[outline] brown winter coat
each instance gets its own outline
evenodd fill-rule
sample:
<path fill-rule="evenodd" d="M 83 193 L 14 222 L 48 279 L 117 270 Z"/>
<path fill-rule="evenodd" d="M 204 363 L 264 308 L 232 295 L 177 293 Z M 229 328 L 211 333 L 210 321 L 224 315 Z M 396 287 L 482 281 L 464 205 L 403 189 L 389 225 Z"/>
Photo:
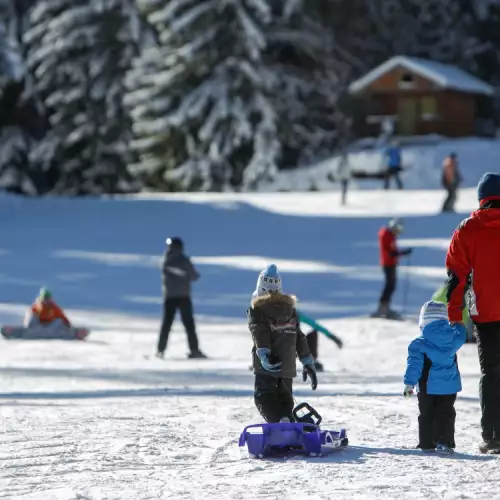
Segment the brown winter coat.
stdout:
<path fill-rule="evenodd" d="M 270 375 L 279 378 L 292 378 L 296 376 L 296 355 L 301 359 L 311 354 L 304 334 L 300 328 L 296 308 L 296 300 L 294 296 L 278 293 L 274 293 L 254 298 L 248 313 L 249 328 L 253 338 L 254 346 L 252 350 L 254 373 Z M 269 348 L 271 352 L 270 362 L 276 362 L 273 357 L 282 362 L 282 369 L 278 372 L 268 372 L 263 370 L 256 354 L 256 348 Z"/>

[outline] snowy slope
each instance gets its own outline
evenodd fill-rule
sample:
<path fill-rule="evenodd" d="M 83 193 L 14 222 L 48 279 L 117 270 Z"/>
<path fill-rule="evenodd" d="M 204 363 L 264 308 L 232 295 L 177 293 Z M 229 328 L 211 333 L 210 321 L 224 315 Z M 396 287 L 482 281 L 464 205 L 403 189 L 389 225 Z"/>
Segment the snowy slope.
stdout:
<path fill-rule="evenodd" d="M 451 139 L 430 136 L 419 138 L 409 139 L 402 143 L 402 156 L 405 169 L 401 177 L 407 189 L 441 189 L 442 162 L 446 156 L 453 152 L 457 154 L 463 181 L 462 187 L 475 187 L 479 178 L 485 172 L 499 170 L 498 159 L 500 152 L 500 140 L 475 138 Z M 280 172 L 273 181 L 262 186 L 261 191 L 265 192 L 282 191 L 334 190 L 338 188 L 338 182 L 332 181 L 328 174 L 336 174 L 339 157 L 333 157 L 310 167 Z M 353 152 L 348 156 L 353 171 L 371 174 L 380 172 L 383 165 L 382 154 L 383 148 L 371 142 L 368 149 L 353 145 Z M 351 183 L 357 188 L 370 189 L 381 187 L 382 181 L 356 180 Z"/>
<path fill-rule="evenodd" d="M 167 499 L 428 498 L 490 498 L 496 494 L 500 475 L 496 458 L 479 456 L 475 448 L 479 439 L 478 366 L 475 347 L 467 344 L 459 354 L 464 390 L 457 401 L 457 456 L 450 458 L 422 455 L 413 448 L 417 441 L 416 401 L 401 398 L 407 343 L 416 333 L 414 323 L 391 323 L 365 318 L 377 301 L 381 278 L 377 263 L 376 232 L 388 216 L 400 211 L 406 214 L 407 229 L 402 243 L 417 247 L 410 267 L 404 266 L 395 304 L 403 307 L 405 275 L 410 276 L 407 311 L 412 317 L 444 277 L 443 260 L 447 242 L 457 222 L 475 206 L 473 190 L 462 193 L 458 215 L 435 215 L 442 198 L 439 192 L 407 192 L 403 193 L 359 192 L 354 206 L 340 210 L 336 196 L 325 193 L 226 196 L 218 195 L 186 195 L 105 199 L 42 199 L 0 198 L 0 323 L 18 323 L 41 283 L 50 286 L 75 323 L 88 325 L 94 330 L 87 342 L 0 341 L 0 498 L 40 500 Z M 340 454 L 322 458 L 257 461 L 241 456 L 235 441 L 245 425 L 260 421 L 252 400 L 253 377 L 248 370 L 250 342 L 245 323 L 245 310 L 259 270 L 271 260 L 280 264 L 285 288 L 297 294 L 303 311 L 321 319 L 345 340 L 346 346 L 341 352 L 328 339 L 320 338 L 320 352 L 327 369 L 315 394 L 297 378 L 295 383 L 297 400 L 307 400 L 319 410 L 328 426 L 347 426 L 352 447 Z M 152 358 L 159 324 L 160 282 L 157 265 L 166 235 L 181 234 L 202 275 L 194 296 L 201 345 L 211 360 L 186 361 L 186 339 L 179 325 L 175 326 L 165 362 Z"/>

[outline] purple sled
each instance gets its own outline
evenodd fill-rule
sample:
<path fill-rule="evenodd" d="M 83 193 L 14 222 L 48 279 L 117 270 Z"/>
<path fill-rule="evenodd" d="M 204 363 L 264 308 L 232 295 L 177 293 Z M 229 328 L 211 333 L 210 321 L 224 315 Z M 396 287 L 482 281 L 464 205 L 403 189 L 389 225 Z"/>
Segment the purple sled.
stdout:
<path fill-rule="evenodd" d="M 248 451 L 251 456 L 261 458 L 282 453 L 297 452 L 312 456 L 319 456 L 335 449 L 341 449 L 346 447 L 348 443 L 346 430 L 332 431 L 321 430 L 317 425 L 306 423 L 295 423 L 282 422 L 278 423 L 264 423 L 247 426 L 240 435 L 239 446 L 243 447 L 246 443 Z"/>

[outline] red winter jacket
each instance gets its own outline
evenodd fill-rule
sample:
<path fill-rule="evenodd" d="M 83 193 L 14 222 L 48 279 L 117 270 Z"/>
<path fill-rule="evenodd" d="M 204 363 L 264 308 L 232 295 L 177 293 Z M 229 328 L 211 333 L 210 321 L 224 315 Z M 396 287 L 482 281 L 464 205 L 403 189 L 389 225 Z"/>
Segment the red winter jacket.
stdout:
<path fill-rule="evenodd" d="M 381 266 L 385 267 L 389 267 L 396 266 L 398 262 L 400 254 L 401 254 L 397 246 L 396 241 L 396 236 L 388 227 L 384 227 L 379 230 L 378 236 L 380 253 L 380 262 Z"/>
<path fill-rule="evenodd" d="M 462 322 L 462 310 L 465 306 L 464 297 L 467 287 L 470 314 L 473 320 L 482 323 L 500 321 L 500 203 L 496 202 L 493 208 L 483 208 L 478 210 L 460 224 L 454 233 L 446 258 L 446 265 L 449 277 L 447 294 L 448 300 L 448 314 L 450 322 Z"/>

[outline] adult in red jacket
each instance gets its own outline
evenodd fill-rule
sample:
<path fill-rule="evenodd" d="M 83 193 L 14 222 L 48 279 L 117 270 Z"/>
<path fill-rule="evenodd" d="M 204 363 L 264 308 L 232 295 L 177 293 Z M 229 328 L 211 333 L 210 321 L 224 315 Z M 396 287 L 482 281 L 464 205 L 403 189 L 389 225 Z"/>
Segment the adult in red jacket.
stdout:
<path fill-rule="evenodd" d="M 484 453 L 493 451 L 500 453 L 500 174 L 487 173 L 481 177 L 478 186 L 478 196 L 480 208 L 458 226 L 453 235 L 446 258 L 446 265 L 448 272 L 448 314 L 450 323 L 461 323 L 466 294 L 470 314 L 476 334 L 481 371 L 480 386 L 480 399 L 482 414 L 481 424 L 483 441 L 479 449 Z"/>
<path fill-rule="evenodd" d="M 400 250 L 397 245 L 397 237 L 405 229 L 402 220 L 396 218 L 390 221 L 388 225 L 381 228 L 378 234 L 380 257 L 380 264 L 383 270 L 385 278 L 385 282 L 379 302 L 379 308 L 373 316 L 390 318 L 394 318 L 400 316 L 389 308 L 392 296 L 396 288 L 397 280 L 397 267 L 400 255 L 409 255 L 413 249 Z"/>

